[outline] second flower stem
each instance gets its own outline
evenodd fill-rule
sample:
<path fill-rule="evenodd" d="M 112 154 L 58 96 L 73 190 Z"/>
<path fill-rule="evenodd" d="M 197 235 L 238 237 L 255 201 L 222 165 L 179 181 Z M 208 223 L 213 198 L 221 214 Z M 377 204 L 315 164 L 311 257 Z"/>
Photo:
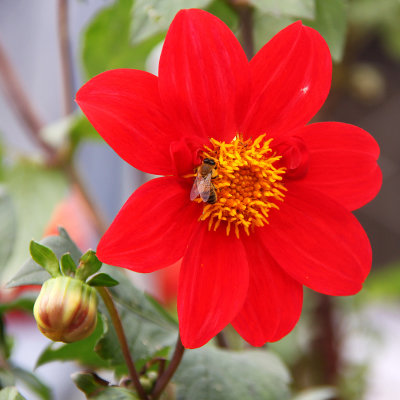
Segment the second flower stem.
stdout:
<path fill-rule="evenodd" d="M 117 335 L 118 339 L 120 343 L 122 352 L 129 371 L 130 377 L 141 400 L 148 400 L 147 394 L 145 392 L 139 380 L 139 376 L 136 369 L 132 358 L 129 349 L 127 341 L 119 315 L 112 298 L 108 290 L 104 287 L 98 287 L 97 289 L 109 313 Z"/>
<path fill-rule="evenodd" d="M 178 333 L 178 337 L 174 353 L 170 362 L 167 368 L 164 373 L 160 376 L 152 393 L 151 400 L 157 400 L 164 390 L 167 385 L 174 374 L 180 363 L 185 349 L 181 341 L 179 334 Z"/>

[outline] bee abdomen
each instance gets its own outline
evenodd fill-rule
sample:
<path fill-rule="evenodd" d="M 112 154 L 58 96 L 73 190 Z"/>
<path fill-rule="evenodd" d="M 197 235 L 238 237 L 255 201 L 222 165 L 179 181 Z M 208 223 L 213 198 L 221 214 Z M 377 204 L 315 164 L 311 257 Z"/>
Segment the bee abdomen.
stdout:
<path fill-rule="evenodd" d="M 215 190 L 211 190 L 210 193 L 209 200 L 208 198 L 207 203 L 211 204 L 215 204 L 217 200 L 217 198 Z"/>

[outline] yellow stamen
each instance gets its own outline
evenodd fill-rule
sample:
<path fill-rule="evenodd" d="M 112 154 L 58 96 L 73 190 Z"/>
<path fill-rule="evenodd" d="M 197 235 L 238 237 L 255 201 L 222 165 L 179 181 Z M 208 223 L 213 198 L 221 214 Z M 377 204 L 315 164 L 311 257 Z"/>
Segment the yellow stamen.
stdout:
<path fill-rule="evenodd" d="M 203 213 L 198 220 L 204 221 L 209 218 L 208 225 L 209 230 L 216 230 L 224 220 L 223 225 L 227 235 L 232 231 L 231 224 L 233 224 L 235 235 L 239 238 L 240 226 L 248 236 L 257 227 L 261 227 L 268 223 L 270 209 L 280 209 L 276 202 L 282 202 L 285 196 L 284 192 L 288 189 L 282 184 L 282 177 L 287 169 L 273 165 L 280 160 L 281 156 L 273 153 L 270 147 L 271 139 L 265 140 L 265 134 L 258 137 L 253 141 L 252 139 L 244 140 L 239 134 L 229 143 L 221 142 L 210 138 L 211 146 L 206 146 L 202 156 L 217 161 L 217 177 L 212 181 L 216 191 L 217 202 L 213 204 L 204 204 Z"/>

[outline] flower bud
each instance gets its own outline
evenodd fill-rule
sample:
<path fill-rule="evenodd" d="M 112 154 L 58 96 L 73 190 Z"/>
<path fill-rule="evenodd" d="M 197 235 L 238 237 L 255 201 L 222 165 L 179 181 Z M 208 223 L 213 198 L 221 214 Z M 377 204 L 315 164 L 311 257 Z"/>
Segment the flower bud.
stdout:
<path fill-rule="evenodd" d="M 86 338 L 92 333 L 96 325 L 97 319 L 97 303 L 96 290 L 80 280 L 63 276 L 50 279 L 44 283 L 34 306 L 34 315 L 39 329 L 45 336 L 54 341 L 73 342 Z"/>

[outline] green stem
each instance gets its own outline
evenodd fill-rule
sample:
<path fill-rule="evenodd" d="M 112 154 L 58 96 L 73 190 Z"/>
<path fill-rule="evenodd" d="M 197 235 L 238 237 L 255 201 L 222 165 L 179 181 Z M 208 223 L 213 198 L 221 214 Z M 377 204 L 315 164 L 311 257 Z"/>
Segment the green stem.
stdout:
<path fill-rule="evenodd" d="M 98 287 L 97 289 L 108 311 L 117 334 L 118 339 L 120 343 L 122 352 L 127 366 L 129 371 L 130 377 L 141 400 L 149 400 L 139 380 L 139 376 L 137 372 L 132 358 L 130 353 L 127 341 L 119 315 L 112 298 L 108 290 L 104 287 Z"/>
<path fill-rule="evenodd" d="M 185 349 L 182 344 L 179 334 L 178 333 L 178 338 L 173 356 L 167 368 L 163 374 L 159 377 L 152 393 L 151 400 L 157 400 L 164 390 L 174 374 L 180 363 Z"/>

